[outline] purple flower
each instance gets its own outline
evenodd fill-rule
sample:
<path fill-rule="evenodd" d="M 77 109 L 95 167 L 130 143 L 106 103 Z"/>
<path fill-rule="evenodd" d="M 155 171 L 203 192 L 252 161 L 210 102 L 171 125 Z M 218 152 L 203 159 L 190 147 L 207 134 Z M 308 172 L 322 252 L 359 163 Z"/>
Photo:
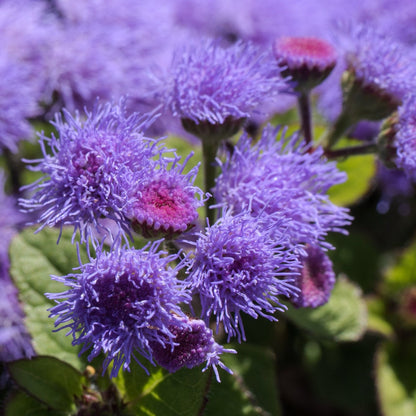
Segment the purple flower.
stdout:
<path fill-rule="evenodd" d="M 58 304 L 50 309 L 50 317 L 57 317 L 55 324 L 59 329 L 68 329 L 73 338 L 73 345 L 83 344 L 82 352 L 92 348 L 87 359 L 91 360 L 102 352 L 106 354 L 104 369 L 113 362 L 111 377 L 116 376 L 121 367 L 128 370 L 132 357 L 145 369 L 135 354 L 138 353 L 153 364 L 150 343 L 157 343 L 163 347 L 172 348 L 176 334 L 171 331 L 170 326 L 173 319 L 184 316 L 179 306 L 179 302 L 190 302 L 190 297 L 182 284 L 175 276 L 184 263 L 172 268 L 169 263 L 178 259 L 178 255 L 168 255 L 164 252 L 158 251 L 159 241 L 140 250 L 121 248 L 116 248 L 109 253 L 99 252 L 97 258 L 81 266 L 81 273 L 52 278 L 71 287 L 67 292 L 46 295 L 51 299 L 57 300 Z"/>
<path fill-rule="evenodd" d="M 292 303 L 298 307 L 308 307 L 315 308 L 322 305 L 328 301 L 330 294 L 335 283 L 335 275 L 331 261 L 319 246 L 306 246 L 306 255 L 302 259 L 302 265 L 301 274 L 296 277 L 295 285 L 301 290 L 297 298 L 291 299 Z"/>
<path fill-rule="evenodd" d="M 161 152 L 154 140 L 144 137 L 143 131 L 151 122 L 150 117 L 136 114 L 126 117 L 122 101 L 118 107 L 110 104 L 96 106 L 91 113 L 86 113 L 86 120 L 77 113 L 74 119 L 66 110 L 63 118 L 58 114 L 53 123 L 58 133 L 57 138 L 53 133 L 51 139 L 41 133 L 40 142 L 44 157 L 31 163 L 38 163 L 29 169 L 42 172 L 45 176 L 27 188 L 35 192 L 31 198 L 21 200 L 21 206 L 28 211 L 40 210 L 39 221 L 42 227 L 72 225 L 75 233 L 79 229 L 82 241 L 88 240 L 92 230 L 104 231 L 98 222 L 101 217 L 114 220 L 121 229 L 127 229 L 130 223 L 125 217 L 124 210 L 128 200 L 130 188 L 137 182 L 148 176 L 156 163 L 150 159 Z"/>
<path fill-rule="evenodd" d="M 25 219 L 24 215 L 18 211 L 15 198 L 6 194 L 4 191 L 5 179 L 4 172 L 0 170 L 0 232 L 1 236 L 0 247 L 0 264 L 5 264 L 3 258 L 8 258 L 8 251 L 11 240 L 17 231 L 17 228 L 22 225 Z"/>
<path fill-rule="evenodd" d="M 207 363 L 203 371 L 211 367 L 213 368 L 218 382 L 220 382 L 217 365 L 232 374 L 231 370 L 226 367 L 220 360 L 221 353 L 237 353 L 232 349 L 226 349 L 214 341 L 212 330 L 207 327 L 205 323 L 201 320 L 189 318 L 180 320 L 179 325 L 175 322 L 168 328 L 174 336 L 173 341 L 173 347 L 168 346 L 164 346 L 159 343 L 151 343 L 153 357 L 157 363 L 172 373 L 184 367 L 193 368 L 205 362 Z"/>
<path fill-rule="evenodd" d="M 31 357 L 34 353 L 30 337 L 24 325 L 24 315 L 19 304 L 17 291 L 10 278 L 8 270 L 8 258 L 2 255 L 0 259 L 1 263 L 0 268 L 0 286 L 1 284 L 0 296 L 0 361 L 9 361 L 18 359 Z"/>
<path fill-rule="evenodd" d="M 180 157 L 175 157 L 172 165 L 169 170 L 167 161 L 161 157 L 159 161 L 161 165 L 159 169 L 155 169 L 152 175 L 137 184 L 137 188 L 133 186 L 126 210 L 127 216 L 131 219 L 133 229 L 147 237 L 163 236 L 167 238 L 171 238 L 178 234 L 182 233 L 194 226 L 198 216 L 197 208 L 203 204 L 204 193 L 193 184 L 198 171 L 197 165 L 185 175 L 183 171 L 189 158 L 183 164 L 179 164 Z"/>
<path fill-rule="evenodd" d="M 76 2 L 64 0 L 58 0 L 57 7 L 63 17 L 60 21 L 61 25 L 52 40 L 49 64 L 49 70 L 51 85 L 57 92 L 65 107 L 70 111 L 92 105 L 98 97 L 104 100 L 116 100 L 128 93 L 129 105 L 133 106 L 135 111 L 148 111 L 156 105 L 151 98 L 151 68 L 156 66 L 165 67 L 171 62 L 173 43 L 177 40 L 177 34 L 170 17 L 169 6 L 158 2 L 157 8 L 151 3 L 126 0 L 122 2 L 110 1 Z"/>
<path fill-rule="evenodd" d="M 366 25 L 352 23 L 348 25 L 339 25 L 334 41 L 344 62 L 341 62 L 332 81 L 339 85 L 339 78 L 342 74 L 342 99 L 340 89 L 334 86 L 323 93 L 323 106 L 331 107 L 328 112 L 333 113 L 333 108 L 343 102 L 343 111 L 354 123 L 362 119 L 373 120 L 381 120 L 397 109 L 409 91 L 416 87 L 416 66 L 407 49 L 400 43 Z"/>
<path fill-rule="evenodd" d="M 395 161 L 398 167 L 404 170 L 408 177 L 416 181 L 416 99 L 416 95 L 409 95 L 401 107 L 399 107 L 398 114 L 398 120 L 394 127 L 395 133 L 393 144 L 396 149 L 396 157 Z"/>
<path fill-rule="evenodd" d="M 348 68 L 354 72 L 357 79 L 362 83 L 363 87 L 373 88 L 382 94 L 386 94 L 393 100 L 399 102 L 404 98 L 410 88 L 415 87 L 415 68 L 412 62 L 408 60 L 405 50 L 402 46 L 386 36 L 378 33 L 370 28 L 358 25 L 354 25 L 345 37 L 345 58 Z"/>
<path fill-rule="evenodd" d="M 36 116 L 39 112 L 37 101 L 39 97 L 40 84 L 37 79 L 33 77 L 30 68 L 15 59 L 10 55 L 1 50 L 0 57 L 0 153 L 6 148 L 13 152 L 17 152 L 19 140 L 31 138 L 33 134 L 33 130 L 27 118 Z"/>
<path fill-rule="evenodd" d="M 11 280 L 9 273 L 9 259 L 8 252 L 11 239 L 17 231 L 17 227 L 22 223 L 24 216 L 17 210 L 15 198 L 6 195 L 3 190 L 5 180 L 2 172 L 0 175 L 0 231 L 1 235 L 0 252 L 0 357 L 0 361 L 8 361 L 31 356 L 34 352 L 30 342 L 30 338 L 24 324 L 24 315 L 18 300 L 18 293 Z"/>
<path fill-rule="evenodd" d="M 238 42 L 231 46 L 225 47 L 220 41 L 204 40 L 185 49 L 177 54 L 172 66 L 166 98 L 167 105 L 175 116 L 197 125 L 201 124 L 218 125 L 238 123 L 250 116 L 259 104 L 267 98 L 278 93 L 282 89 L 286 87 L 272 56 L 264 52 L 260 48 L 248 43 Z"/>
<path fill-rule="evenodd" d="M 202 310 L 201 315 L 207 325 L 211 316 L 215 317 L 218 331 L 221 322 L 229 338 L 237 336 L 239 341 L 245 338 L 241 312 L 256 318 L 262 316 L 270 320 L 277 320 L 273 315 L 276 311 L 283 311 L 287 308 L 280 302 L 278 296 L 295 296 L 296 290 L 292 284 L 294 271 L 300 265 L 283 236 L 279 240 L 276 235 L 272 237 L 267 223 L 260 218 L 254 218 L 249 214 L 243 212 L 236 216 L 226 213 L 213 225 L 206 228 L 205 232 L 201 232 L 196 244 L 193 263 L 189 271 L 189 284 L 200 298 Z"/>
<path fill-rule="evenodd" d="M 343 227 L 349 224 L 351 219 L 345 208 L 340 208 L 330 201 L 327 192 L 332 186 L 343 182 L 346 178 L 345 173 L 339 172 L 334 162 L 328 162 L 323 156 L 323 151 L 320 147 L 313 151 L 295 135 L 284 139 L 284 129 L 281 133 L 281 138 L 276 140 L 280 129 L 269 126 L 264 129 L 259 141 L 253 145 L 250 138 L 245 134 L 241 137 L 232 154 L 222 165 L 222 172 L 217 179 L 215 195 L 219 204 L 232 209 L 235 214 L 250 209 L 253 216 L 269 214 L 271 222 L 285 219 L 286 235 L 292 244 L 300 244 L 309 243 L 313 245 L 319 244 L 324 247 L 331 247 L 324 240 L 328 232 L 332 231 L 344 233 Z"/>

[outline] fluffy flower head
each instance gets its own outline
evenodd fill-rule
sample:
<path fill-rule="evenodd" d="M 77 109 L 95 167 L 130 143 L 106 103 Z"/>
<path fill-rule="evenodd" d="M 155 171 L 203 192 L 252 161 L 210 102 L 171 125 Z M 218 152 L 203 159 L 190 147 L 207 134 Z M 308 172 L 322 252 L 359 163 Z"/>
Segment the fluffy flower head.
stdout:
<path fill-rule="evenodd" d="M 344 53 L 347 70 L 343 80 L 344 96 L 346 91 L 352 97 L 358 89 L 362 93 L 357 100 L 372 100 L 367 103 L 351 102 L 349 106 L 359 106 L 360 112 L 363 105 L 373 104 L 374 108 L 367 110 L 363 118 L 374 120 L 385 118 L 400 105 L 409 90 L 414 89 L 416 84 L 416 67 L 410 58 L 407 50 L 400 44 L 370 28 L 359 25 L 355 25 L 341 34 L 340 46 Z"/>
<path fill-rule="evenodd" d="M 404 170 L 409 178 L 416 180 L 416 95 L 409 95 L 398 111 L 398 120 L 395 126 L 395 134 L 394 145 L 396 149 L 397 156 L 396 157 L 396 162 L 397 166 Z"/>
<path fill-rule="evenodd" d="M 270 221 L 286 219 L 286 235 L 293 244 L 316 243 L 328 247 L 324 239 L 328 231 L 344 232 L 342 227 L 351 222 L 346 210 L 335 205 L 330 201 L 327 192 L 330 187 L 345 180 L 345 174 L 338 171 L 336 164 L 325 159 L 321 147 L 310 153 L 309 148 L 295 135 L 284 139 L 284 130 L 279 140 L 275 140 L 280 130 L 269 126 L 264 129 L 261 139 L 254 145 L 246 134 L 241 137 L 232 154 L 222 165 L 222 172 L 217 179 L 215 193 L 217 201 L 224 206 L 232 209 L 234 213 L 242 212 L 249 207 L 253 217 L 265 213 L 270 215 Z"/>
<path fill-rule="evenodd" d="M 74 226 L 74 234 L 79 229 L 82 242 L 90 236 L 91 230 L 100 228 L 98 220 L 102 217 L 114 220 L 122 230 L 127 226 L 124 210 L 131 186 L 149 175 L 155 163 L 150 159 L 160 152 L 154 140 L 144 137 L 143 131 L 150 122 L 149 117 L 134 114 L 126 117 L 122 102 L 119 106 L 105 105 L 95 107 L 92 112 L 86 114 L 87 118 L 83 119 L 77 114 L 75 118 L 65 111 L 63 119 L 59 114 L 53 123 L 58 132 L 58 136 L 49 138 L 42 134 L 40 140 L 44 158 L 33 162 L 39 163 L 31 170 L 40 171 L 45 175 L 42 180 L 28 187 L 35 192 L 31 199 L 23 199 L 20 204 L 27 210 L 41 210 L 38 222 L 43 226 L 68 225 Z"/>
<path fill-rule="evenodd" d="M 17 291 L 11 280 L 6 266 L 1 258 L 2 262 L 0 266 L 0 282 L 1 286 L 0 297 L 0 362 L 9 361 L 32 356 L 34 353 L 29 334 L 28 334 L 24 324 L 24 315 L 18 300 Z"/>
<path fill-rule="evenodd" d="M 201 233 L 196 243 L 194 262 L 190 270 L 189 281 L 191 286 L 200 297 L 202 309 L 202 317 L 207 324 L 211 315 L 215 316 L 218 331 L 219 324 L 223 323 L 225 330 L 228 334 L 228 338 L 235 336 L 245 339 L 244 330 L 241 319 L 241 312 L 245 313 L 255 318 L 262 316 L 270 320 L 276 320 L 273 312 L 286 310 L 278 298 L 279 295 L 294 296 L 297 290 L 291 285 L 293 270 L 297 268 L 298 263 L 290 248 L 284 245 L 286 240 L 278 241 L 271 236 L 262 220 L 244 212 L 236 216 L 226 213 L 213 225 L 206 228 L 205 232 Z"/>
<path fill-rule="evenodd" d="M 246 119 L 258 105 L 267 97 L 286 87 L 271 56 L 270 56 L 254 45 L 242 42 L 226 47 L 218 41 L 205 40 L 199 44 L 193 45 L 184 50 L 182 54 L 178 53 L 172 65 L 170 90 L 167 95 L 167 102 L 173 114 L 183 119 L 188 119 L 198 123 L 206 121 L 211 124 L 223 124 L 227 117 L 237 120 Z"/>
<path fill-rule="evenodd" d="M 50 310 L 50 317 L 57 317 L 55 324 L 60 329 L 69 328 L 73 338 L 73 345 L 83 344 L 82 353 L 92 347 L 88 359 L 92 359 L 102 352 L 106 353 L 105 368 L 113 361 L 111 376 L 115 376 L 121 367 L 128 370 L 132 356 L 143 367 L 134 353 L 138 353 L 152 362 L 150 343 L 154 342 L 164 346 L 172 347 L 172 340 L 175 336 L 169 328 L 172 318 L 183 315 L 178 303 L 187 302 L 191 299 L 176 277 L 179 266 L 173 268 L 168 265 L 177 258 L 177 255 L 165 256 L 165 252 L 157 252 L 158 242 L 149 247 L 139 250 L 119 248 L 108 253 L 99 253 L 98 257 L 80 268 L 82 273 L 53 278 L 66 284 L 70 289 L 64 293 L 48 294 L 48 297 L 60 302 Z"/>

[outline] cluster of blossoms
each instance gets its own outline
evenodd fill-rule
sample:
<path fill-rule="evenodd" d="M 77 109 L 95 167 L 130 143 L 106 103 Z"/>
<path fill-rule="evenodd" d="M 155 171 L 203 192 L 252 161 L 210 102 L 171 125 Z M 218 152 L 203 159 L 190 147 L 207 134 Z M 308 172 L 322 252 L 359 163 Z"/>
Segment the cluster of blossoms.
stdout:
<path fill-rule="evenodd" d="M 362 119 L 379 120 L 392 116 L 378 147 L 387 142 L 395 163 L 414 178 L 415 97 L 404 95 L 414 87 L 416 71 L 399 44 L 360 26 L 345 33 L 338 47 L 312 36 L 284 37 L 267 27 L 260 43 L 241 29 L 240 40 L 196 38 L 192 45 L 185 42 L 187 32 L 176 27 L 185 18 L 169 0 L 152 18 L 153 9 L 132 1 L 104 9 L 102 0 L 73 7 L 65 0 L 54 3 L 61 20 L 47 23 L 60 32 L 51 45 L 52 62 L 47 64 L 49 79 L 30 84 L 32 66 L 6 71 L 11 62 L 38 62 L 42 53 L 23 58 L 0 52 L 0 74 L 13 103 L 5 115 L 17 123 L 0 123 L 1 148 L 17 151 L 17 138 L 30 135 L 28 120 L 39 113 L 40 89 L 58 95 L 51 107 L 64 103 L 66 107 L 52 122 L 55 134 L 38 134 L 42 155 L 38 160 L 26 160 L 30 169 L 43 175 L 38 181 L 23 188 L 19 204 L 25 212 L 38 215 L 33 222 L 43 227 L 73 227 L 73 238 L 88 248 L 89 259 L 76 273 L 53 277 L 70 288 L 65 292 L 46 295 L 58 303 L 49 310 L 59 329 L 68 329 L 74 345 L 81 345 L 90 360 L 105 353 L 104 367 L 115 376 L 135 360 L 147 371 L 146 363 L 158 364 L 172 372 L 206 363 L 206 368 L 212 367 L 219 381 L 218 367 L 230 371 L 221 360 L 221 354 L 236 352 L 221 346 L 214 337 L 224 331 L 228 340 L 245 341 L 244 316 L 273 320 L 291 304 L 297 307 L 317 307 L 327 302 L 336 279 L 327 251 L 333 249 L 326 239 L 331 232 L 344 233 L 351 220 L 347 209 L 336 206 L 328 196 L 329 189 L 347 179 L 327 157 L 340 137 Z M 205 190 L 194 185 L 200 165 L 188 169 L 190 154 L 183 160 L 148 131 L 157 131 L 164 122 L 177 131 L 182 128 L 202 141 Z M 285 94 L 298 101 L 301 118 L 301 131 L 288 136 L 283 128 L 267 125 L 255 139 L 248 132 L 248 123 L 269 118 L 267 111 Z M 337 120 L 321 146 L 314 141 L 310 118 L 310 94 L 328 78 L 328 94 L 321 93 L 320 105 L 337 100 Z M 91 111 L 77 112 L 84 104 L 91 108 L 98 95 L 106 100 L 130 93 L 118 103 L 95 104 Z M 245 0 L 241 20 L 247 20 L 254 5 Z M 171 52 L 173 33 L 185 44 Z M 169 67 L 168 71 L 149 74 L 152 65 Z M 156 240 L 137 250 L 137 238 Z M 205 204 L 207 221 L 201 221 L 197 210 Z M 18 96 L 12 93 L 17 84 L 27 92 Z M 342 91 L 332 85 L 342 74 Z M 237 142 L 228 140 L 246 127 Z M 137 39 L 146 39 L 136 49 Z M 160 29 L 154 38 L 153 25 Z M 152 112 L 140 111 L 152 105 Z"/>
<path fill-rule="evenodd" d="M 341 231 L 351 221 L 346 210 L 331 203 L 326 193 L 329 188 L 345 179 L 332 163 L 327 163 L 320 148 L 313 150 L 296 135 L 276 141 L 279 131 L 268 126 L 255 146 L 245 133 L 231 154 L 221 164 L 221 171 L 212 190 L 221 212 L 216 222 L 214 207 L 207 206 L 215 220 L 202 231 L 199 226 L 197 208 L 207 201 L 203 191 L 193 184 L 199 166 L 184 172 L 189 156 L 182 165 L 180 158 L 164 147 L 161 141 L 147 137 L 144 130 L 151 125 L 154 116 L 128 115 L 123 99 L 119 104 L 97 105 L 90 114 L 72 116 L 67 110 L 52 123 L 57 132 L 50 137 L 40 134 L 43 158 L 29 162 L 29 168 L 45 175 L 26 189 L 32 195 L 19 201 L 26 211 L 39 213 L 36 222 L 41 226 L 73 226 L 73 240 L 80 234 L 80 242 L 93 245 L 95 252 L 87 263 L 80 266 L 80 272 L 54 278 L 70 288 L 66 292 L 47 295 L 58 303 L 49 310 L 59 329 L 69 328 L 75 345 L 82 345 L 82 352 L 91 349 L 89 360 L 101 353 L 105 353 L 104 368 L 111 366 L 111 376 L 116 376 L 121 368 L 128 369 L 133 358 L 147 371 L 140 357 L 153 364 L 157 363 L 171 371 L 206 363 L 206 367 L 213 367 L 219 380 L 217 366 L 230 371 L 220 360 L 221 353 L 236 351 L 223 347 L 215 341 L 210 325 L 213 319 L 217 333 L 222 327 L 230 339 L 246 340 L 242 314 L 276 320 L 275 312 L 287 309 L 283 297 L 298 306 L 317 306 L 327 301 L 334 282 L 331 264 L 323 251 L 331 247 L 324 241 L 328 231 Z M 137 233 L 146 238 L 162 238 L 167 244 L 179 246 L 186 241 L 192 246 L 169 255 L 161 249 L 162 239 L 139 249 L 130 247 L 129 242 Z M 223 133 L 223 119 L 213 120 L 208 112 L 206 119 L 211 126 L 211 135 L 201 140 L 209 140 L 217 128 Z M 185 314 L 184 309 L 192 311 L 191 300 L 199 297 L 200 317 Z M 236 83 L 248 82 L 250 72 L 236 75 Z"/>

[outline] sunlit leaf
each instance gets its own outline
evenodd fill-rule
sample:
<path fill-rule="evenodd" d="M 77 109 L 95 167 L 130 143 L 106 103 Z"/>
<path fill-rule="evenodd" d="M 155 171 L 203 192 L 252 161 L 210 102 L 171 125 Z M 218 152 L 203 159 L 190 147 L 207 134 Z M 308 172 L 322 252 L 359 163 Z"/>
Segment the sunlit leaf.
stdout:
<path fill-rule="evenodd" d="M 367 326 L 367 311 L 365 302 L 361 295 L 361 291 L 357 286 L 350 282 L 345 278 L 338 278 L 329 300 L 326 304 L 314 309 L 310 308 L 295 308 L 289 305 L 289 310 L 284 314 L 299 327 L 307 331 L 312 335 L 319 338 L 328 339 L 335 341 L 353 341 L 359 339 L 363 334 Z"/>
<path fill-rule="evenodd" d="M 10 247 L 11 275 L 19 291 L 19 295 L 25 314 L 25 324 L 32 338 L 34 348 L 37 354 L 53 356 L 69 363 L 79 370 L 84 370 L 86 357 L 78 357 L 79 348 L 71 346 L 71 337 L 66 336 L 64 331 L 53 332 L 54 328 L 54 320 L 48 317 L 49 313 L 47 309 L 53 306 L 54 302 L 46 298 L 45 293 L 62 292 L 69 289 L 64 285 L 51 279 L 50 275 L 64 275 L 72 272 L 72 268 L 79 266 L 76 247 L 71 242 L 72 230 L 64 230 L 58 246 L 57 241 L 59 234 L 59 230 L 53 229 L 45 229 L 35 235 L 32 228 L 25 230 L 14 238 Z"/>

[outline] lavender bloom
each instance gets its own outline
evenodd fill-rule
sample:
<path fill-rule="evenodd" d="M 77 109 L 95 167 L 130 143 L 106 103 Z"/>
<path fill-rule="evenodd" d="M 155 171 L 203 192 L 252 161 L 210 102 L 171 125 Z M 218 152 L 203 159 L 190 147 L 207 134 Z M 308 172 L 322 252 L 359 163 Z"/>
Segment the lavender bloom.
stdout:
<path fill-rule="evenodd" d="M 8 252 L 10 243 L 12 238 L 15 234 L 19 225 L 23 223 L 25 219 L 24 215 L 18 211 L 15 198 L 4 193 L 5 177 L 3 171 L 0 170 L 0 231 L 1 235 L 0 248 L 0 264 L 4 264 L 8 263 L 3 260 L 8 258 Z"/>
<path fill-rule="evenodd" d="M 0 361 L 8 361 L 31 356 L 34 352 L 23 321 L 24 316 L 18 301 L 17 292 L 10 278 L 9 271 L 9 262 L 8 251 L 11 239 L 16 232 L 16 228 L 23 220 L 23 216 L 16 208 L 16 204 L 14 198 L 8 196 L 3 192 L 4 182 L 4 177 L 0 174 L 0 231 L 2 236 L 0 246 L 0 353 Z"/>
<path fill-rule="evenodd" d="M 396 149 L 396 157 L 395 161 L 398 167 L 404 170 L 409 178 L 416 181 L 416 146 L 415 142 L 416 132 L 416 95 L 409 95 L 398 111 L 398 120 L 394 127 L 395 133 L 393 144 Z"/>
<path fill-rule="evenodd" d="M 245 134 L 241 137 L 232 154 L 222 165 L 222 172 L 217 179 L 215 193 L 218 203 L 233 210 L 235 214 L 250 208 L 253 217 L 265 213 L 270 215 L 270 221 L 286 219 L 286 234 L 292 244 L 308 244 L 331 248 L 324 240 L 329 231 L 344 233 L 343 227 L 350 223 L 351 218 L 347 213 L 347 209 L 339 207 L 332 203 L 326 193 L 331 186 L 341 183 L 346 179 L 345 174 L 338 171 L 335 163 L 327 161 L 323 156 L 323 150 L 318 148 L 311 152 L 309 147 L 295 135 L 284 139 L 284 129 L 278 142 L 276 138 L 280 129 L 269 126 L 264 129 L 259 142 L 252 146 L 251 139 Z"/>
<path fill-rule="evenodd" d="M 241 313 L 245 313 L 255 318 L 262 316 L 273 321 L 277 319 L 272 315 L 277 311 L 283 311 L 287 308 L 280 302 L 278 296 L 296 296 L 296 288 L 292 285 L 294 270 L 298 269 L 299 264 L 286 240 L 282 236 L 279 241 L 276 236 L 271 236 L 268 223 L 259 218 L 254 218 L 249 214 L 243 212 L 236 216 L 226 213 L 213 225 L 206 228 L 205 232 L 201 232 L 196 243 L 193 264 L 189 271 L 189 283 L 195 293 L 199 294 L 202 310 L 201 315 L 207 324 L 211 316 L 215 316 L 217 327 L 222 323 L 229 339 L 236 335 L 240 343 L 245 337 Z"/>
<path fill-rule="evenodd" d="M 174 347 L 164 346 L 158 343 L 151 343 L 152 349 L 153 357 L 157 363 L 172 373 L 184 367 L 192 368 L 206 362 L 203 372 L 212 366 L 218 382 L 220 381 L 217 365 L 231 374 L 233 372 L 220 361 L 220 355 L 223 353 L 237 353 L 232 349 L 226 349 L 214 341 L 212 330 L 208 328 L 202 320 L 188 318 L 190 319 L 183 319 L 179 322 L 180 326 L 175 322 L 169 328 L 174 335 L 173 341 Z"/>
<path fill-rule="evenodd" d="M 252 44 L 239 42 L 227 48 L 218 41 L 204 40 L 199 44 L 190 46 L 181 53 L 178 53 L 172 65 L 169 85 L 166 94 L 166 102 L 172 113 L 197 129 L 200 124 L 204 127 L 226 125 L 232 132 L 236 132 L 244 119 L 250 116 L 259 104 L 267 98 L 276 94 L 286 87 L 271 56 Z M 190 130 L 189 126 L 184 126 Z"/>
<path fill-rule="evenodd" d="M 138 353 L 153 364 L 150 343 L 157 343 L 163 347 L 172 348 L 175 335 L 169 327 L 174 318 L 185 316 L 178 305 L 181 302 L 190 302 L 190 297 L 176 276 L 178 271 L 184 264 L 171 268 L 168 263 L 177 259 L 178 255 L 168 255 L 164 252 L 158 251 L 159 241 L 140 250 L 121 248 L 117 248 L 109 253 L 99 252 L 97 258 L 81 266 L 81 273 L 52 278 L 71 287 L 67 292 L 46 295 L 51 299 L 55 300 L 59 303 L 50 309 L 50 317 L 57 317 L 55 324 L 58 330 L 68 328 L 73 338 L 73 345 L 83 344 L 82 352 L 92 348 L 87 359 L 91 360 L 102 352 L 106 354 L 104 370 L 113 362 L 111 377 L 115 377 L 122 367 L 128 370 L 132 357 L 145 369 L 135 354 Z"/>
<path fill-rule="evenodd" d="M 90 238 L 92 230 L 106 231 L 100 227 L 99 219 L 103 217 L 114 220 L 122 231 L 128 228 L 129 222 L 125 217 L 124 209 L 127 203 L 130 188 L 137 182 L 149 175 L 155 163 L 150 159 L 160 153 L 156 142 L 143 136 L 143 131 L 151 122 L 150 117 L 136 114 L 126 117 L 123 101 L 118 107 L 110 104 L 96 106 L 91 113 L 87 113 L 84 121 L 78 113 L 74 118 L 65 110 L 63 118 L 58 114 L 53 123 L 58 132 L 58 136 L 49 138 L 41 133 L 40 140 L 44 158 L 30 162 L 39 164 L 30 167 L 31 170 L 42 172 L 45 176 L 27 188 L 35 192 L 31 198 L 21 200 L 21 206 L 28 211 L 40 210 L 39 222 L 41 227 L 73 225 L 75 234 L 79 229 L 82 242 Z M 49 148 L 52 154 L 48 154 Z"/>
<path fill-rule="evenodd" d="M 339 55 L 343 56 L 344 62 L 340 64 L 337 73 L 339 77 L 344 69 L 348 70 L 342 77 L 343 87 L 343 111 L 347 113 L 354 123 L 360 119 L 377 120 L 385 118 L 400 105 L 408 91 L 414 89 L 416 84 L 416 68 L 407 50 L 403 45 L 365 25 L 350 24 L 339 27 L 335 41 L 339 50 Z M 341 90 L 334 87 L 329 89 L 327 93 L 323 92 L 323 107 L 333 107 L 334 101 L 341 105 Z M 339 83 L 339 78 L 335 77 L 332 82 Z"/>
<path fill-rule="evenodd" d="M 294 305 L 298 307 L 308 307 L 315 308 L 324 304 L 328 301 L 331 292 L 335 283 L 335 274 L 333 270 L 332 263 L 326 254 L 317 246 L 306 246 L 306 256 L 302 258 L 302 267 L 301 274 L 296 277 L 296 285 L 300 290 L 299 296 L 291 300 Z"/>
<path fill-rule="evenodd" d="M 34 353 L 30 338 L 24 324 L 24 315 L 18 302 L 17 291 L 12 282 L 8 273 L 8 263 L 4 264 L 4 260 L 2 257 L 0 269 L 0 286 L 1 284 L 0 296 L 0 362 L 14 360 L 22 358 L 30 358 Z"/>
<path fill-rule="evenodd" d="M 159 235 L 170 239 L 176 235 L 184 232 L 194 226 L 198 216 L 197 208 L 203 204 L 204 195 L 202 191 L 193 184 L 198 171 L 198 165 L 185 174 L 183 172 L 189 157 L 185 161 L 182 165 L 178 163 L 180 158 L 176 156 L 169 170 L 167 161 L 162 156 L 159 161 L 161 165 L 159 169 L 155 169 L 152 175 L 137 184 L 137 188 L 133 186 L 126 210 L 126 214 L 131 221 L 133 229 L 146 237 L 155 237 Z"/>
<path fill-rule="evenodd" d="M 157 6 L 152 3 L 132 0 L 79 2 L 60 0 L 56 2 L 59 11 L 63 16 L 59 30 L 52 40 L 51 55 L 49 71 L 52 86 L 58 93 L 66 108 L 72 111 L 85 105 L 90 106 L 98 96 L 104 100 L 116 100 L 120 97 L 129 94 L 129 103 L 135 111 L 143 111 L 153 108 L 156 104 L 152 99 L 153 94 L 150 73 L 154 66 L 166 67 L 171 60 L 173 44 L 179 36 L 172 23 L 169 5 L 159 2 Z"/>
<path fill-rule="evenodd" d="M 13 152 L 17 152 L 18 148 L 18 142 L 23 139 L 27 139 L 32 136 L 33 130 L 27 119 L 38 114 L 39 110 L 37 103 L 39 96 L 39 83 L 36 79 L 32 78 L 31 70 L 27 67 L 2 50 L 0 54 L 0 153 L 5 147 Z"/>
<path fill-rule="evenodd" d="M 400 45 L 387 37 L 375 32 L 367 27 L 354 25 L 354 27 L 345 39 L 346 44 L 345 48 L 346 52 L 345 56 L 347 67 L 355 73 L 355 77 L 362 83 L 363 87 L 373 88 L 381 93 L 389 96 L 391 100 L 398 102 L 402 101 L 409 89 L 415 86 L 415 67 L 407 58 L 404 48 Z"/>

